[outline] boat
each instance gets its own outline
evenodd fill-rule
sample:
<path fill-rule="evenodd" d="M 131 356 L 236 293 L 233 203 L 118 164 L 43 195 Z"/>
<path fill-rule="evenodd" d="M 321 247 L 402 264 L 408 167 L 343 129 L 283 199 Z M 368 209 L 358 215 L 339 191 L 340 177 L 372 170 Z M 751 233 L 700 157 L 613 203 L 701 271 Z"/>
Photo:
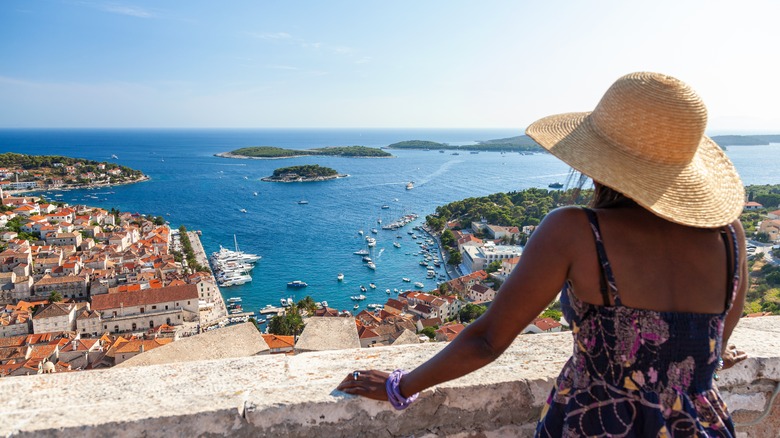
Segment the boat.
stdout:
<path fill-rule="evenodd" d="M 350 299 L 354 301 L 361 301 L 366 299 L 366 296 L 362 294 L 355 296 L 351 296 Z"/>
<path fill-rule="evenodd" d="M 253 196 L 258 196 L 258 192 L 253 192 Z"/>
<path fill-rule="evenodd" d="M 366 244 L 370 247 L 372 247 L 376 246 L 376 239 L 370 238 L 368 238 L 367 241 L 368 243 Z"/>
<path fill-rule="evenodd" d="M 300 205 L 304 205 L 310 203 L 307 200 L 303 199 L 302 199 L 297 203 Z"/>
<path fill-rule="evenodd" d="M 372 259 L 368 256 L 364 256 L 362 259 L 363 262 L 372 262 Z"/>
<path fill-rule="evenodd" d="M 393 241 L 393 246 L 397 248 L 400 248 L 401 246 L 399 242 L 395 241 L 394 243 Z"/>
<path fill-rule="evenodd" d="M 563 188 L 563 184 L 559 182 L 555 182 L 548 185 L 548 188 L 559 189 Z"/>
<path fill-rule="evenodd" d="M 370 309 L 383 309 L 384 307 L 384 306 L 380 304 L 376 304 L 372 303 L 373 304 L 368 304 L 366 307 Z"/>
<path fill-rule="evenodd" d="M 359 308 L 359 304 L 355 304 L 353 307 L 354 310 L 357 310 Z"/>
<path fill-rule="evenodd" d="M 454 152 L 450 155 L 461 155 L 457 152 Z"/>
<path fill-rule="evenodd" d="M 372 262 L 368 262 L 367 265 L 368 268 L 374 270 L 376 270 L 376 265 Z"/>
<path fill-rule="evenodd" d="M 309 285 L 305 282 L 299 280 L 295 280 L 287 283 L 287 287 L 292 288 L 304 288 L 308 286 Z"/>
<path fill-rule="evenodd" d="M 111 159 L 118 159 L 118 156 L 114 154 L 112 154 L 111 157 Z"/>
<path fill-rule="evenodd" d="M 258 324 L 262 324 L 267 322 L 268 321 L 264 318 L 259 318 L 261 319 L 257 319 L 256 321 Z"/>
<path fill-rule="evenodd" d="M 401 279 L 405 282 L 411 282 L 411 280 L 409 278 L 405 277 Z"/>
<path fill-rule="evenodd" d="M 364 234 L 363 230 L 358 230 L 358 234 L 362 236 Z"/>
<path fill-rule="evenodd" d="M 239 210 L 239 211 L 243 213 L 247 213 L 247 210 L 243 208 Z"/>
<path fill-rule="evenodd" d="M 338 273 L 337 278 L 338 281 L 343 281 L 344 277 L 344 274 L 342 273 Z"/>
<path fill-rule="evenodd" d="M 388 205 L 383 205 L 382 204 L 381 209 L 388 209 L 391 207 Z"/>
<path fill-rule="evenodd" d="M 421 282 L 416 282 L 415 281 L 414 286 L 418 288 L 423 288 L 424 286 L 425 285 Z"/>
<path fill-rule="evenodd" d="M 285 298 L 281 298 L 280 301 L 280 303 L 282 307 L 286 307 L 287 305 L 287 299 Z"/>
<path fill-rule="evenodd" d="M 360 284 L 360 288 L 361 292 L 365 292 L 363 293 L 367 292 L 367 290 L 365 286 L 361 285 Z"/>
<path fill-rule="evenodd" d="M 391 291 L 388 287 L 388 289 L 386 289 L 386 293 L 389 294 L 391 293 Z"/>
<path fill-rule="evenodd" d="M 470 151 L 470 154 L 479 154 L 479 151 Z"/>
<path fill-rule="evenodd" d="M 230 304 L 237 303 L 239 303 L 243 300 L 242 299 L 241 297 L 230 297 L 232 298 L 228 298 L 227 302 Z"/>
<path fill-rule="evenodd" d="M 444 150 L 440 150 L 437 152 L 441 153 L 445 153 L 445 151 Z"/>
<path fill-rule="evenodd" d="M 412 190 L 414 188 L 414 184 L 411 180 L 410 182 L 406 184 L 406 190 Z"/>
<path fill-rule="evenodd" d="M 376 285 L 374 283 L 370 283 L 369 286 L 370 288 L 375 289 L 376 289 Z"/>
<path fill-rule="evenodd" d="M 354 252 L 353 254 L 358 255 L 364 256 L 369 254 L 369 251 L 365 249 L 361 249 L 359 250 Z"/>
<path fill-rule="evenodd" d="M 328 302 L 324 300 L 321 303 L 321 304 L 323 308 L 327 308 L 328 306 Z"/>
<path fill-rule="evenodd" d="M 372 228 L 371 231 L 374 234 L 378 234 L 378 230 L 376 228 Z"/>
<path fill-rule="evenodd" d="M 427 267 L 428 265 L 428 264 L 425 260 L 421 260 L 419 263 L 420 266 Z"/>

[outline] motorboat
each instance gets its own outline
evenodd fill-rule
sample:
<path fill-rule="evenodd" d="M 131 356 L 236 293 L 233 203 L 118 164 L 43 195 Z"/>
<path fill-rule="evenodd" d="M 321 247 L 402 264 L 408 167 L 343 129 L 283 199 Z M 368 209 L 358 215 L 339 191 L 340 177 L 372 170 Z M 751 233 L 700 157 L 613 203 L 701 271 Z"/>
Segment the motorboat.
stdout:
<path fill-rule="evenodd" d="M 337 278 L 338 281 L 343 281 L 344 277 L 344 274 L 342 273 L 338 273 Z"/>
<path fill-rule="evenodd" d="M 369 251 L 365 249 L 361 249 L 359 250 L 354 252 L 353 254 L 358 255 L 365 256 L 369 255 Z"/>
<path fill-rule="evenodd" d="M 368 268 L 374 270 L 376 270 L 376 265 L 372 262 L 368 262 L 367 265 Z"/>
<path fill-rule="evenodd" d="M 423 288 L 424 286 L 425 285 L 421 282 L 416 282 L 415 281 L 414 286 L 418 288 Z"/>
<path fill-rule="evenodd" d="M 408 278 L 405 277 L 401 279 L 405 282 L 410 282 L 412 281 Z"/>
<path fill-rule="evenodd" d="M 305 282 L 299 280 L 295 280 L 287 283 L 287 287 L 292 288 L 304 288 L 308 286 L 309 285 Z"/>
<path fill-rule="evenodd" d="M 350 299 L 354 301 L 361 301 L 366 299 L 366 296 L 362 294 L 355 296 L 351 296 Z"/>
<path fill-rule="evenodd" d="M 400 248 L 401 247 L 400 243 L 396 241 L 396 242 L 393 243 L 393 246 L 397 248 Z"/>
<path fill-rule="evenodd" d="M 406 184 L 406 190 L 412 190 L 414 187 L 414 183 L 410 181 L 410 182 Z"/>
<path fill-rule="evenodd" d="M 365 292 L 363 293 L 367 292 L 367 288 L 365 286 L 361 285 L 360 284 L 360 288 L 361 292 Z"/>
<path fill-rule="evenodd" d="M 372 289 L 376 289 L 376 285 L 374 283 L 370 283 L 369 286 Z"/>

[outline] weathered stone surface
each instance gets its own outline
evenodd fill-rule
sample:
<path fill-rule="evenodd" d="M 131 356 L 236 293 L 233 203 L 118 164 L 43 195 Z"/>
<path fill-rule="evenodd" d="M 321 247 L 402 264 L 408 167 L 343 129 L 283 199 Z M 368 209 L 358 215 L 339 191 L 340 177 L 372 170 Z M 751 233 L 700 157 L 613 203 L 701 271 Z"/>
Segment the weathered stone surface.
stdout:
<path fill-rule="evenodd" d="M 0 435 L 105 437 L 238 436 L 278 436 L 285 437 L 422 436 L 489 437 L 531 436 L 536 419 L 555 376 L 572 351 L 570 333 L 520 336 L 501 358 L 479 371 L 424 392 L 419 402 L 404 412 L 394 411 L 388 404 L 357 398 L 333 390 L 353 369 L 412 369 L 444 347 L 438 343 L 305 353 L 294 356 L 270 355 L 122 368 L 99 371 L 19 377 L 0 379 Z M 775 374 L 780 360 L 780 348 L 773 339 L 780 317 L 772 317 L 758 323 L 752 321 L 736 330 L 731 340 L 752 357 L 735 369 L 725 371 L 719 386 L 727 398 L 737 394 L 734 417 L 738 422 L 755 419 L 761 393 L 765 400 L 778 380 L 766 376 Z M 773 436 L 780 427 L 777 402 L 772 413 L 759 425 L 738 429 L 747 437 Z"/>
<path fill-rule="evenodd" d="M 297 342 L 295 347 L 297 351 L 313 351 L 336 350 L 352 348 L 360 348 L 360 342 L 354 318 L 332 317 L 312 317 L 307 319 L 306 325 Z"/>
<path fill-rule="evenodd" d="M 127 367 L 153 365 L 178 362 L 206 360 L 220 359 L 238 357 L 246 357 L 269 352 L 269 348 L 262 336 L 252 323 L 249 322 L 211 331 L 194 336 L 182 339 L 131 358 L 116 367 Z"/>

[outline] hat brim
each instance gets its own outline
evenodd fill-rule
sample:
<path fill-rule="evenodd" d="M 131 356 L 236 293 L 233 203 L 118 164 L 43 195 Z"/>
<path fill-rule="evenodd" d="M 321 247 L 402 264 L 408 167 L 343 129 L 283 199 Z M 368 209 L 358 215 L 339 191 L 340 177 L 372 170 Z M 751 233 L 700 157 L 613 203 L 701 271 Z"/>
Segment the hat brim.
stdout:
<path fill-rule="evenodd" d="M 546 117 L 535 122 L 527 128 L 526 134 L 558 158 L 599 183 L 619 191 L 656 215 L 673 222 L 694 227 L 709 228 L 721 227 L 738 219 L 744 206 L 744 187 L 732 163 L 719 146 L 707 136 L 703 136 L 692 160 L 684 164 L 668 164 L 633 154 L 601 137 L 590 123 L 589 112 L 560 114 Z"/>

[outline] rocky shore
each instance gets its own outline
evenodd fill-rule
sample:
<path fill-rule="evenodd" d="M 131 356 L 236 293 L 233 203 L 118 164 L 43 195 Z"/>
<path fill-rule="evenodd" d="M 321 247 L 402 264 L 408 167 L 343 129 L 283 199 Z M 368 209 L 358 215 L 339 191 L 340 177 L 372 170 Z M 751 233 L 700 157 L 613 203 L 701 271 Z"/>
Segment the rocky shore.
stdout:
<path fill-rule="evenodd" d="M 307 177 L 296 175 L 291 175 L 287 174 L 279 177 L 270 176 L 261 178 L 261 181 L 270 182 L 281 182 L 285 183 L 300 182 L 311 182 L 324 181 L 348 177 L 348 174 L 341 174 L 329 176 Z"/>

